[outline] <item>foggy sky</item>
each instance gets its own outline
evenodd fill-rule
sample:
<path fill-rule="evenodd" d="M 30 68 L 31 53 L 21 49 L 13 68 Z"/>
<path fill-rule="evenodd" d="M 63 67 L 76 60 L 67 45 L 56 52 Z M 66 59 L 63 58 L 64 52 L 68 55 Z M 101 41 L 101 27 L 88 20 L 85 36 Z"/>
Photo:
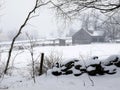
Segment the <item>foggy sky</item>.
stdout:
<path fill-rule="evenodd" d="M 37 10 L 35 15 L 40 15 L 30 20 L 29 21 L 27 25 L 23 30 L 23 35 L 24 33 L 25 32 L 30 33 L 32 35 L 38 35 L 38 37 L 47 37 L 49 38 L 50 36 L 55 37 L 59 36 L 57 34 L 58 29 L 59 30 L 63 30 L 64 31 L 63 34 L 64 37 L 70 28 L 71 28 L 71 24 L 70 26 L 63 25 L 65 24 L 63 22 L 62 25 L 60 20 L 57 20 L 55 13 L 55 10 L 51 9 L 49 9 L 49 6 L 45 6 L 41 7 L 41 8 Z M 1 6 L 3 6 L 3 8 L 1 12 L 3 15 L 0 19 L 0 28 L 2 29 L 3 33 L 7 34 L 15 34 L 18 30 L 19 28 L 23 23 L 29 11 L 33 8 L 35 3 L 33 2 L 36 0 L 5 0 L 5 3 Z M 73 26 L 72 27 L 74 27 L 78 29 L 79 29 L 79 25 L 80 26 L 78 22 L 75 22 Z M 15 35 L 11 35 L 13 36 Z"/>
<path fill-rule="evenodd" d="M 2 12 L 3 16 L 1 18 L 1 24 L 0 28 L 1 27 L 3 32 L 5 32 L 9 33 L 10 31 L 14 31 L 15 29 L 15 33 L 19 28 L 22 23 L 23 25 L 24 19 L 25 21 L 26 16 L 31 9 L 33 8 L 34 4 L 34 2 L 32 2 L 36 0 L 7 0 L 6 0 L 3 6 Z M 39 16 L 34 18 L 30 20 L 26 27 L 25 27 L 23 31 L 26 32 L 36 33 L 37 31 L 37 33 L 41 38 L 41 36 L 43 37 L 48 36 L 50 32 L 55 32 L 56 28 L 57 30 L 57 25 L 54 17 L 55 17 L 53 12 L 51 11 L 53 10 L 51 10 L 46 7 L 44 7 L 40 8 L 37 12 L 37 16 L 39 13 Z"/>

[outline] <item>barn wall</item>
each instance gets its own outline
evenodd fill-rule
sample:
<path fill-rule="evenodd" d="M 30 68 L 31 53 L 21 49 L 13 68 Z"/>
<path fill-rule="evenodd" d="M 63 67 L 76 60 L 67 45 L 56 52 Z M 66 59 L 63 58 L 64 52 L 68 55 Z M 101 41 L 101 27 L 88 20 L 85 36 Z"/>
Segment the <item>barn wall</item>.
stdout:
<path fill-rule="evenodd" d="M 79 31 L 72 36 L 72 44 L 88 44 L 92 42 L 92 36 L 91 38 L 90 34 L 83 30 L 81 30 Z"/>
<path fill-rule="evenodd" d="M 92 42 L 104 42 L 105 40 L 106 39 L 102 36 L 97 36 L 95 37 L 96 36 L 92 37 Z"/>

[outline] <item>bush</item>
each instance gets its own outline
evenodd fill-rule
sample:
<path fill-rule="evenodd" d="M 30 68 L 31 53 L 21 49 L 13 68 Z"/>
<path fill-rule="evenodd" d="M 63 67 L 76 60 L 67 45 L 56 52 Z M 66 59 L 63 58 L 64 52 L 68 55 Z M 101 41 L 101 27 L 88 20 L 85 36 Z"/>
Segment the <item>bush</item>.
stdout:
<path fill-rule="evenodd" d="M 56 63 L 60 66 L 56 68 L 59 68 L 59 71 L 55 70 L 57 71 L 51 73 L 54 75 L 55 75 L 55 73 L 59 74 L 60 75 L 66 75 L 73 74 L 75 76 L 79 76 L 83 74 L 84 73 L 86 73 L 91 76 L 101 75 L 108 74 L 115 74 L 117 71 L 117 67 L 120 67 L 120 60 L 119 56 L 114 56 L 116 55 L 112 56 L 111 56 L 106 59 L 107 60 L 101 61 L 97 58 L 99 57 L 97 57 L 93 59 L 93 58 L 85 63 L 84 64 L 80 61 L 82 60 L 75 60 L 77 59 L 73 60 L 75 59 L 62 63 L 63 64 Z M 58 65 L 53 66 L 55 67 Z M 87 65 L 84 65 L 85 64 Z"/>
<path fill-rule="evenodd" d="M 120 56 L 118 55 L 113 55 L 109 57 L 103 62 L 105 66 L 109 66 L 114 65 L 118 67 L 120 67 Z"/>
<path fill-rule="evenodd" d="M 56 68 L 60 67 L 60 63 L 62 60 L 62 55 L 60 56 L 57 55 L 61 55 L 56 52 L 51 52 L 49 55 L 44 57 L 42 70 L 44 75 L 45 72 L 46 74 L 49 69 L 53 69 L 54 67 L 58 67 Z M 35 59 L 34 66 L 34 72 L 37 77 L 39 75 L 40 67 L 40 61 L 36 60 Z M 59 75 L 59 72 L 57 71 L 53 71 L 52 73 L 57 76 L 58 73 Z M 33 70 L 30 68 L 30 74 L 32 75 Z M 32 63 L 29 65 L 31 68 Z"/>

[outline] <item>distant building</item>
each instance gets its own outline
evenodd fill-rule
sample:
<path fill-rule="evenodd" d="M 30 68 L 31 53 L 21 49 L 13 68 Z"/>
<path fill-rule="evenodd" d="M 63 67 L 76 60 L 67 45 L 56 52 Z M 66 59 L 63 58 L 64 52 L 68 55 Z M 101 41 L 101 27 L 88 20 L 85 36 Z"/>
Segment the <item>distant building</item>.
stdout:
<path fill-rule="evenodd" d="M 92 42 L 104 42 L 105 40 L 105 32 L 103 31 L 93 31 L 92 36 L 91 34 L 92 38 Z"/>
<path fill-rule="evenodd" d="M 66 44 L 65 40 L 63 39 L 57 38 L 59 39 L 54 39 L 53 41 L 53 45 L 65 46 Z"/>
<path fill-rule="evenodd" d="M 104 31 L 87 31 L 83 29 L 80 30 L 73 35 L 72 38 L 72 44 L 88 44 L 94 42 L 104 42 L 105 40 L 105 35 Z"/>
<path fill-rule="evenodd" d="M 66 44 L 65 40 L 63 39 L 58 39 L 59 43 L 59 46 L 65 46 Z"/>

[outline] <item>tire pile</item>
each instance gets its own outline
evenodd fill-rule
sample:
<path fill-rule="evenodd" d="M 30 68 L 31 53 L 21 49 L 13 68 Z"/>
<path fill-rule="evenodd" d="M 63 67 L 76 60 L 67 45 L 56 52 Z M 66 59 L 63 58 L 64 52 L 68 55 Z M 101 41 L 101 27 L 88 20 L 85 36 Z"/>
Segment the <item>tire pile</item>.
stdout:
<path fill-rule="evenodd" d="M 56 63 L 53 67 L 51 71 L 51 72 L 54 76 L 67 75 L 73 74 L 75 76 L 79 76 L 85 73 L 86 73 L 91 76 L 103 75 L 108 74 L 113 74 L 117 73 L 117 70 L 120 66 L 120 56 L 116 55 L 114 55 L 109 57 L 105 60 L 100 61 L 98 58 L 99 57 L 94 57 L 91 59 L 85 62 L 86 61 L 78 60 L 71 60 L 67 62 L 60 64 L 61 63 Z"/>

